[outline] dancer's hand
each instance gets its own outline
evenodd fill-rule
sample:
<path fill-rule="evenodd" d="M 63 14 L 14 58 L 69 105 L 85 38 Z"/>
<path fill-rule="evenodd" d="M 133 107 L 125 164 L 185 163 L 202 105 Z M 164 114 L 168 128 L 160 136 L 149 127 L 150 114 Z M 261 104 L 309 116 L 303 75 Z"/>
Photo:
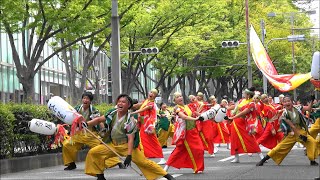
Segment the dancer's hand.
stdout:
<path fill-rule="evenodd" d="M 129 167 L 127 166 L 131 165 L 132 155 L 127 155 L 127 156 L 124 162 L 125 167 Z"/>
<path fill-rule="evenodd" d="M 82 123 L 82 128 L 88 128 L 88 124 L 84 121 L 82 121 L 81 125 Z"/>
<path fill-rule="evenodd" d="M 204 121 L 204 117 L 200 116 L 198 118 L 199 121 Z"/>

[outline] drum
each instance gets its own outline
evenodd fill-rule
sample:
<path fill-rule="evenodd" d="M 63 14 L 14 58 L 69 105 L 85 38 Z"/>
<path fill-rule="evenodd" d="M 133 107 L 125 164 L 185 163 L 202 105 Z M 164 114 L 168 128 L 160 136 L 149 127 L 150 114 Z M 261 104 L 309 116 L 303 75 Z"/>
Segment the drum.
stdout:
<path fill-rule="evenodd" d="M 314 52 L 312 60 L 311 71 L 311 75 L 313 79 L 319 80 L 320 72 L 320 52 L 318 51 L 316 52 Z"/>
<path fill-rule="evenodd" d="M 223 121 L 225 116 L 226 116 L 226 112 L 227 112 L 226 108 L 222 108 L 218 109 L 218 110 L 215 116 L 214 120 L 217 122 L 222 122 Z"/>
<path fill-rule="evenodd" d="M 32 119 L 32 120 L 28 122 L 28 124 L 30 131 L 40 134 L 47 135 L 51 135 L 55 134 L 57 128 L 55 124 L 54 123 L 39 119 Z"/>
<path fill-rule="evenodd" d="M 213 119 L 216 115 L 216 110 L 212 108 L 202 113 L 201 115 L 204 119 L 204 121 L 211 119 Z"/>
<path fill-rule="evenodd" d="M 63 99 L 62 98 L 58 96 L 53 96 L 48 102 L 48 107 L 53 114 L 65 123 L 71 125 L 73 121 L 77 116 L 78 113 L 77 112 L 74 108 Z"/>

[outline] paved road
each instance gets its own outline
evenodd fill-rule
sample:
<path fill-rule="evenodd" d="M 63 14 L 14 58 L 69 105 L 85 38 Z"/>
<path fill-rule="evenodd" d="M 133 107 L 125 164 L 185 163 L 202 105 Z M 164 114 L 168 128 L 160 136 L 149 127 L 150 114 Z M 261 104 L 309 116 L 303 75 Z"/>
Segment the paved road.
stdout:
<path fill-rule="evenodd" d="M 204 180 L 208 179 L 213 180 L 228 180 L 232 179 L 257 180 L 273 180 L 277 179 L 300 180 L 312 180 L 320 175 L 320 170 L 319 166 L 310 166 L 307 158 L 304 154 L 303 148 L 294 147 L 294 148 L 279 167 L 271 160 L 262 167 L 256 167 L 255 164 L 259 161 L 259 157 L 255 153 L 251 156 L 245 155 L 240 156 L 240 163 L 234 164 L 229 161 L 233 159 L 230 157 L 229 150 L 225 148 L 227 147 L 222 145 L 216 155 L 216 157 L 210 157 L 206 152 L 205 157 L 205 171 L 201 174 L 193 174 L 191 169 L 180 169 L 170 168 L 168 171 L 177 179 L 193 180 L 198 179 Z M 32 170 L 15 173 L 5 174 L 1 175 L 1 180 L 22 180 L 26 179 L 35 180 L 42 180 L 46 179 L 57 180 L 61 179 L 94 180 L 95 178 L 84 174 L 84 162 L 77 162 L 77 169 L 70 171 L 63 171 L 64 166 L 57 166 Z M 131 169 L 122 170 L 117 168 L 114 168 L 105 170 L 105 176 L 107 179 L 122 180 L 135 180 L 146 179 L 140 176 Z M 174 147 L 163 148 L 166 159 L 170 154 Z M 265 155 L 268 150 L 267 149 L 262 147 L 262 150 Z M 153 159 L 157 162 L 160 159 Z M 137 168 L 134 164 L 133 167 Z"/>

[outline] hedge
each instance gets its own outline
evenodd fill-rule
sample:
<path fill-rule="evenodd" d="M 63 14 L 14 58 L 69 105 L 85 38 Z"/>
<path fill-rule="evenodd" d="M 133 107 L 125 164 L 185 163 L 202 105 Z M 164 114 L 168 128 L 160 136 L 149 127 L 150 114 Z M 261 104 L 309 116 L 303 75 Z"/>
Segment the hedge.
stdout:
<path fill-rule="evenodd" d="M 45 105 L 21 104 L 15 104 L 11 103 L 7 104 L 0 104 L 0 133 L 1 137 L 0 156 L 1 159 L 16 157 L 27 156 L 31 155 L 48 153 L 61 152 L 61 147 L 55 149 L 51 149 L 51 145 L 54 139 L 54 136 L 48 136 L 34 133 L 29 130 L 28 126 L 28 122 L 34 118 L 41 119 L 52 122 L 56 124 L 62 124 L 63 122 L 56 118 Z M 101 115 L 105 114 L 106 111 L 114 106 L 112 105 L 105 104 L 95 105 L 95 106 L 100 112 Z"/>

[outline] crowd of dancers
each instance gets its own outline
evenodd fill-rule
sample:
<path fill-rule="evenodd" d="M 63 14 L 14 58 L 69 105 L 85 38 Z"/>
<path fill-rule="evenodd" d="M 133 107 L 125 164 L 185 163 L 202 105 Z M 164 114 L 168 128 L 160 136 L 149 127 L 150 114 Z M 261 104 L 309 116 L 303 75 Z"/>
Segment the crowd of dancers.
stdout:
<path fill-rule="evenodd" d="M 125 94 L 121 94 L 116 101 L 116 108 L 110 110 L 104 115 L 100 116 L 97 110 L 90 104 L 94 97 L 89 93 L 84 93 L 82 97 L 82 105 L 76 108 L 79 113 L 83 115 L 84 119 L 82 126 L 94 135 L 89 134 L 81 130 L 63 143 L 63 161 L 66 166 L 65 170 L 72 170 L 76 168 L 76 155 L 83 145 L 88 145 L 90 149 L 87 155 L 85 165 L 85 173 L 96 177 L 100 180 L 104 180 L 104 170 L 117 165 L 121 168 L 128 168 L 133 161 L 147 180 L 162 177 L 169 179 L 176 179 L 167 172 L 170 167 L 179 168 L 191 168 L 194 174 L 202 173 L 205 169 L 204 156 L 206 152 L 213 158 L 218 150 L 215 144 L 226 144 L 233 158 L 231 163 L 240 163 L 239 155 L 257 153 L 260 159 L 256 165 L 261 167 L 270 157 L 276 164 L 280 164 L 297 142 L 303 145 L 306 149 L 306 155 L 312 166 L 318 166 L 316 160 L 320 153 L 320 143 L 317 137 L 320 132 L 320 115 L 319 104 L 312 95 L 306 106 L 295 104 L 290 96 L 279 95 L 279 103 L 273 103 L 273 97 L 257 92 L 253 87 L 243 91 L 243 97 L 236 103 L 224 97 L 219 104 L 215 96 L 210 96 L 208 102 L 204 101 L 204 95 L 200 92 L 195 95 L 189 95 L 188 99 L 184 99 L 180 92 L 174 93 L 173 100 L 175 106 L 169 110 L 166 103 L 161 103 L 158 110 L 155 100 L 158 94 L 157 89 L 152 89 L 145 100 L 137 103 Z M 226 108 L 225 120 L 217 123 L 214 118 L 207 120 L 201 115 L 212 108 L 217 109 Z M 175 145 L 174 150 L 166 161 L 161 151 L 169 145 Z M 265 156 L 261 153 L 260 144 L 270 150 Z M 156 163 L 150 159 L 160 157 L 160 162 Z M 122 156 L 126 157 L 122 162 Z"/>

